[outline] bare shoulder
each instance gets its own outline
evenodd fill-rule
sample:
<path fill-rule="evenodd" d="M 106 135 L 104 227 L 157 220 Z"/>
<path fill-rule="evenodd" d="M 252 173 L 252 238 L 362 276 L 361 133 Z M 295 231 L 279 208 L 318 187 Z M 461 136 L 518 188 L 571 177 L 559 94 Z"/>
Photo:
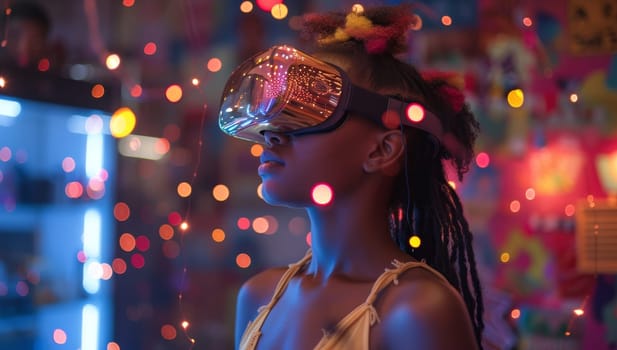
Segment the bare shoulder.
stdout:
<path fill-rule="evenodd" d="M 434 273 L 424 268 L 412 268 L 400 275 L 398 285 L 391 285 L 384 294 L 381 307 L 381 324 L 384 342 L 387 348 L 395 349 L 412 343 L 416 348 L 436 350 L 455 349 L 477 349 L 473 326 L 465 304 L 459 293 L 446 281 Z"/>
<path fill-rule="evenodd" d="M 268 303 L 274 292 L 276 285 L 286 270 L 286 268 L 273 268 L 265 270 L 253 276 L 243 283 L 238 293 L 236 303 L 236 317 L 235 332 L 236 344 L 239 344 L 239 340 L 243 332 L 249 321 L 253 320 L 257 316 L 259 307 Z"/>
<path fill-rule="evenodd" d="M 254 313 L 253 318 L 257 313 L 257 308 L 267 303 L 273 295 L 276 285 L 286 270 L 287 269 L 282 267 L 280 268 L 271 268 L 263 271 L 253 276 L 243 283 L 239 291 L 237 299 L 238 307 L 242 307 L 251 317 L 251 312 Z"/>

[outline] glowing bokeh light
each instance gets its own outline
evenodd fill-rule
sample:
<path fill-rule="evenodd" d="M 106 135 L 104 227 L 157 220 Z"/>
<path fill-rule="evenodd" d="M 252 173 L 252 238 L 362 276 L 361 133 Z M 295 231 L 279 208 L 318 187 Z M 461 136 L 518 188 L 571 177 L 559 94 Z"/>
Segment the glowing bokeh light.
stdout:
<path fill-rule="evenodd" d="M 398 129 L 400 125 L 400 116 L 398 112 L 393 110 L 387 110 L 387 111 L 383 113 L 381 117 L 382 123 L 387 129 Z"/>
<path fill-rule="evenodd" d="M 534 189 L 532 188 L 528 188 L 525 192 L 525 196 L 527 200 L 531 200 L 535 199 L 536 195 L 536 193 Z"/>
<path fill-rule="evenodd" d="M 96 99 L 103 97 L 105 93 L 105 89 L 103 85 L 99 84 L 95 84 L 92 88 L 91 91 L 91 96 L 94 98 L 98 98 Z"/>
<path fill-rule="evenodd" d="M 257 144 L 253 144 L 250 149 L 250 152 L 252 156 L 256 157 L 260 157 L 264 150 L 262 145 Z"/>
<path fill-rule="evenodd" d="M 39 71 L 44 72 L 48 71 L 50 68 L 50 63 L 49 59 L 45 58 L 39 59 L 37 67 Z"/>
<path fill-rule="evenodd" d="M 253 3 L 250 1 L 243 1 L 240 5 L 240 11 L 244 13 L 250 13 L 253 9 Z"/>
<path fill-rule="evenodd" d="M 522 20 L 523 25 L 526 27 L 531 27 L 533 24 L 533 22 L 531 18 L 526 16 Z"/>
<path fill-rule="evenodd" d="M 524 103 L 524 94 L 522 90 L 520 89 L 514 89 L 510 91 L 509 91 L 507 95 L 507 101 L 510 106 L 514 108 L 520 108 Z"/>
<path fill-rule="evenodd" d="M 15 291 L 16 291 L 18 295 L 24 297 L 28 295 L 30 291 L 27 283 L 23 281 L 18 281 L 15 287 Z"/>
<path fill-rule="evenodd" d="M 184 320 L 186 321 L 182 321 L 181 326 L 185 331 L 189 326 L 190 325 L 188 321 Z"/>
<path fill-rule="evenodd" d="M 105 188 L 103 182 L 97 179 L 91 179 L 88 184 L 86 188 L 86 193 L 89 198 L 95 200 L 101 199 L 104 196 L 105 192 Z"/>
<path fill-rule="evenodd" d="M 263 217 L 265 218 L 263 219 L 267 220 L 268 226 L 268 228 L 264 234 L 269 235 L 276 233 L 278 229 L 279 225 L 277 218 L 271 215 L 267 215 Z"/>
<path fill-rule="evenodd" d="M 258 217 L 253 220 L 252 225 L 253 230 L 257 233 L 262 234 L 267 232 L 269 227 L 269 225 L 268 220 L 263 217 Z"/>
<path fill-rule="evenodd" d="M 448 26 L 452 25 L 452 18 L 450 16 L 446 15 L 445 15 L 441 17 L 441 22 L 444 26 Z"/>
<path fill-rule="evenodd" d="M 185 198 L 190 196 L 192 192 L 192 188 L 189 182 L 180 182 L 177 186 L 177 192 L 179 196 Z"/>
<path fill-rule="evenodd" d="M 575 315 L 580 317 L 580 316 L 584 315 L 584 310 L 580 308 L 576 308 L 578 309 L 574 309 L 573 312 Z"/>
<path fill-rule="evenodd" d="M 170 149 L 170 144 L 168 140 L 164 138 L 158 138 L 155 143 L 154 146 L 154 152 L 160 155 L 164 155 L 168 153 Z"/>
<path fill-rule="evenodd" d="M 0 76 L 0 88 L 2 88 L 6 87 L 6 79 L 4 77 Z"/>
<path fill-rule="evenodd" d="M 67 335 L 65 331 L 61 329 L 55 329 L 53 332 L 53 339 L 54 343 L 59 344 L 65 344 L 67 340 Z"/>
<path fill-rule="evenodd" d="M 136 84 L 132 86 L 130 90 L 130 95 L 135 98 L 137 98 L 141 96 L 143 92 L 143 90 L 140 84 Z"/>
<path fill-rule="evenodd" d="M 223 184 L 219 184 L 213 187 L 212 194 L 214 198 L 214 199 L 221 202 L 226 200 L 229 198 L 230 194 L 229 188 L 225 185 Z"/>
<path fill-rule="evenodd" d="M 270 11 L 271 15 L 274 19 L 281 20 L 287 17 L 288 13 L 288 8 L 285 4 L 281 3 L 280 4 L 276 4 L 272 7 Z"/>
<path fill-rule="evenodd" d="M 251 226 L 251 222 L 248 218 L 244 217 L 240 217 L 237 221 L 237 227 L 241 230 L 248 230 Z"/>
<path fill-rule="evenodd" d="M 244 253 L 241 253 L 236 256 L 236 263 L 238 267 L 243 268 L 248 268 L 251 264 L 251 258 L 248 254 Z"/>
<path fill-rule="evenodd" d="M 572 93 L 569 98 L 570 102 L 575 103 L 578 101 L 578 95 L 576 93 Z"/>
<path fill-rule="evenodd" d="M 575 213 L 575 206 L 572 204 L 568 204 L 565 208 L 565 210 L 564 211 L 566 216 L 570 217 L 574 215 Z"/>
<path fill-rule="evenodd" d="M 510 313 L 510 317 L 513 319 L 518 319 L 521 315 L 520 309 L 518 309 L 514 308 L 516 309 L 512 309 Z"/>
<path fill-rule="evenodd" d="M 80 198 L 83 194 L 84 191 L 83 186 L 80 182 L 76 181 L 72 181 L 74 182 L 69 182 L 65 187 L 65 193 L 68 198 L 75 199 Z"/>
<path fill-rule="evenodd" d="M 448 184 L 451 188 L 456 190 L 457 187 L 455 182 L 451 180 L 448 180 Z"/>
<path fill-rule="evenodd" d="M 172 340 L 176 338 L 177 334 L 176 328 L 172 325 L 168 324 L 166 324 L 161 327 L 161 335 L 163 339 L 168 340 Z"/>
<path fill-rule="evenodd" d="M 406 114 L 409 121 L 416 123 L 421 122 L 424 118 L 424 108 L 420 105 L 416 103 L 410 103 L 406 110 Z"/>
<path fill-rule="evenodd" d="M 416 235 L 412 235 L 409 239 L 408 244 L 409 242 L 410 247 L 415 248 L 416 248 L 420 247 L 421 243 L 421 241 L 420 237 Z"/>
<path fill-rule="evenodd" d="M 104 280 L 110 280 L 113 275 L 113 270 L 111 265 L 107 263 L 102 263 L 100 265 L 102 269 L 101 279 Z"/>
<path fill-rule="evenodd" d="M 197 86 L 198 86 L 200 82 L 198 78 L 192 78 L 191 83 L 192 85 Z"/>
<path fill-rule="evenodd" d="M 171 212 L 168 216 L 168 223 L 174 226 L 178 226 L 182 222 L 182 218 L 180 214 L 177 212 Z"/>
<path fill-rule="evenodd" d="M 362 4 L 358 3 L 357 3 L 353 5 L 352 6 L 351 11 L 355 14 L 360 14 L 364 13 L 364 8 Z"/>
<path fill-rule="evenodd" d="M 490 162 L 490 156 L 485 152 L 481 152 L 479 153 L 478 153 L 475 160 L 476 160 L 476 165 L 480 168 L 486 168 L 489 166 Z"/>
<path fill-rule="evenodd" d="M 118 68 L 120 66 L 121 62 L 119 55 L 115 54 L 111 54 L 107 56 L 105 61 L 106 67 L 110 70 L 114 70 Z"/>
<path fill-rule="evenodd" d="M 333 191 L 329 184 L 321 183 L 314 186 L 311 191 L 311 197 L 314 203 L 323 206 L 325 206 L 331 203 L 333 199 Z"/>
<path fill-rule="evenodd" d="M 12 155 L 12 153 L 11 149 L 5 146 L 5 147 L 0 148 L 0 161 L 7 162 L 11 159 Z"/>
<path fill-rule="evenodd" d="M 69 173 L 75 170 L 76 165 L 75 160 L 71 157 L 65 157 L 62 162 L 62 169 L 67 173 Z"/>
<path fill-rule="evenodd" d="M 226 235 L 223 229 L 217 228 L 213 230 L 211 234 L 212 240 L 218 243 L 220 243 L 224 241 L 226 237 Z"/>
<path fill-rule="evenodd" d="M 116 203 L 113 210 L 114 216 L 118 221 L 123 222 L 128 220 L 130 216 L 130 207 L 124 202 L 120 202 Z"/>
<path fill-rule="evenodd" d="M 143 255 L 139 253 L 136 253 L 131 256 L 131 265 L 136 268 L 139 269 L 143 268 L 145 265 L 145 259 Z"/>
<path fill-rule="evenodd" d="M 280 4 L 284 1 L 282 0 L 256 0 L 256 5 L 262 10 L 266 12 L 270 12 L 273 6 L 277 4 Z"/>
<path fill-rule="evenodd" d="M 124 259 L 120 258 L 115 258 L 112 262 L 112 268 L 115 274 L 120 275 L 124 274 L 125 273 L 127 269 L 127 265 Z"/>
<path fill-rule="evenodd" d="M 257 188 L 256 192 L 258 197 L 263 200 L 264 199 L 263 196 L 263 183 L 260 183 L 257 187 Z"/>
<path fill-rule="evenodd" d="M 179 85 L 175 84 L 171 84 L 165 91 L 165 95 L 168 101 L 174 103 L 175 103 L 181 100 L 183 93 L 182 89 Z"/>
<path fill-rule="evenodd" d="M 150 247 L 150 240 L 147 236 L 143 235 L 139 235 L 135 240 L 135 246 L 138 250 L 143 252 L 147 251 Z"/>
<path fill-rule="evenodd" d="M 217 72 L 221 70 L 222 68 L 222 61 L 218 58 L 214 57 L 214 58 L 209 59 L 207 63 L 207 69 L 211 72 Z"/>
<path fill-rule="evenodd" d="M 115 342 L 109 342 L 107 345 L 106 350 L 121 350 L 120 345 Z"/>
<path fill-rule="evenodd" d="M 122 0 L 122 2 L 123 6 L 127 7 L 131 7 L 134 6 L 135 2 L 135 0 Z"/>
<path fill-rule="evenodd" d="M 502 263 L 506 263 L 510 261 L 510 254 L 507 252 L 503 252 L 500 256 L 500 260 Z"/>
<path fill-rule="evenodd" d="M 109 125 L 110 131 L 113 136 L 117 138 L 122 138 L 128 136 L 134 129 L 136 125 L 136 116 L 130 108 L 126 107 L 121 107 L 114 112 L 110 120 Z"/>
<path fill-rule="evenodd" d="M 174 234 L 174 230 L 172 226 L 168 224 L 163 224 L 159 227 L 158 234 L 159 232 L 159 237 L 164 240 L 169 240 L 173 238 Z"/>
<path fill-rule="evenodd" d="M 188 230 L 189 226 L 188 222 L 184 221 L 179 225 L 179 228 L 183 231 L 184 231 Z"/>
<path fill-rule="evenodd" d="M 521 207 L 521 205 L 519 201 L 517 200 L 512 200 L 509 206 L 510 210 L 512 213 L 516 213 L 520 211 Z"/>
<path fill-rule="evenodd" d="M 136 246 L 136 240 L 134 236 L 130 233 L 123 233 L 119 238 L 119 245 L 122 250 L 126 252 L 130 252 L 134 250 Z"/>
<path fill-rule="evenodd" d="M 157 46 L 156 43 L 152 42 L 149 42 L 145 44 L 143 51 L 145 55 L 150 55 L 150 56 L 155 54 L 157 50 Z"/>

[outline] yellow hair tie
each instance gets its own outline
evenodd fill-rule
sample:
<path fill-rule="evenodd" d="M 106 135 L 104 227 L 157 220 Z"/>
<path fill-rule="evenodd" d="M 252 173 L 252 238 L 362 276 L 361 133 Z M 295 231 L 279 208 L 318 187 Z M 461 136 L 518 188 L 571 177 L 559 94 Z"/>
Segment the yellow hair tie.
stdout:
<path fill-rule="evenodd" d="M 325 37 L 317 41 L 321 44 L 328 44 L 347 41 L 351 38 L 356 38 L 373 29 L 373 24 L 371 20 L 360 14 L 353 12 L 347 15 L 344 27 L 337 28 L 333 34 Z"/>

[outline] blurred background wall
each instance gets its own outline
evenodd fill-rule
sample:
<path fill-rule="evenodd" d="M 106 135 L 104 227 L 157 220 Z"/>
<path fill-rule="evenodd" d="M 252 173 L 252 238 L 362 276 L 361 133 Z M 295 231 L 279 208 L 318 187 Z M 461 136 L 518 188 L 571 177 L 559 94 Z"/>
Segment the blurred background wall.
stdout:
<path fill-rule="evenodd" d="M 242 281 L 264 268 L 296 261 L 310 245 L 310 228 L 303 211 L 270 207 L 259 198 L 256 170 L 260 148 L 222 136 L 216 122 L 218 102 L 224 81 L 238 62 L 275 43 L 302 45 L 293 29 L 297 16 L 308 11 L 349 10 L 355 1 L 299 0 L 222 1 L 206 0 L 77 0 L 37 1 L 49 20 L 48 36 L 34 34 L 29 45 L 36 47 L 22 57 L 11 52 L 29 29 L 13 26 L 19 18 L 9 10 L 27 1 L 11 0 L 2 3 L 4 13 L 0 64 L 0 349 L 231 349 L 235 295 Z M 452 184 L 461 195 L 475 236 L 475 249 L 485 288 L 487 335 L 506 349 L 614 349 L 617 345 L 617 29 L 617 0 L 498 1 L 494 0 L 430 0 L 416 3 L 424 27 L 410 34 L 410 50 L 402 57 L 423 69 L 455 71 L 482 126 L 474 164 L 462 183 L 453 177 Z M 360 2 L 397 4 L 393 0 Z M 93 319 L 101 330 L 91 333 Z M 96 245 L 89 243 L 95 229 Z"/>

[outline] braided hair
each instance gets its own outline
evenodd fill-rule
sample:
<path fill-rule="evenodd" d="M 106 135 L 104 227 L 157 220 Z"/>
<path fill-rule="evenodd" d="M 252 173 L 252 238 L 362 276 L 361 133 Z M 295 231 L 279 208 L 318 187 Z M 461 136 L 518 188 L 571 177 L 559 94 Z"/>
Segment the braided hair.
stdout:
<path fill-rule="evenodd" d="M 418 260 L 422 260 L 443 274 L 462 296 L 473 323 L 476 339 L 480 347 L 484 327 L 482 293 L 472 245 L 472 235 L 459 197 L 447 180 L 445 166 L 450 163 L 461 181 L 473 157 L 473 147 L 479 131 L 479 124 L 464 101 L 463 94 L 442 75 L 423 77 L 413 66 L 398 59 L 397 55 L 406 52 L 407 34 L 410 28 L 419 28 L 419 19 L 408 5 L 372 7 L 361 11 L 355 10 L 349 14 L 341 13 L 308 14 L 303 16 L 301 35 L 304 39 L 310 39 L 317 44 L 316 53 L 328 56 L 334 55 L 345 59 L 354 58 L 347 72 L 355 83 L 376 91 L 403 99 L 420 101 L 440 119 L 444 129 L 453 141 L 454 146 L 436 143 L 431 136 L 419 129 L 401 127 L 406 137 L 405 162 L 403 169 L 397 177 L 389 208 L 392 238 L 402 250 Z M 421 238 L 421 245 L 413 249 L 408 242 L 413 235 Z"/>

